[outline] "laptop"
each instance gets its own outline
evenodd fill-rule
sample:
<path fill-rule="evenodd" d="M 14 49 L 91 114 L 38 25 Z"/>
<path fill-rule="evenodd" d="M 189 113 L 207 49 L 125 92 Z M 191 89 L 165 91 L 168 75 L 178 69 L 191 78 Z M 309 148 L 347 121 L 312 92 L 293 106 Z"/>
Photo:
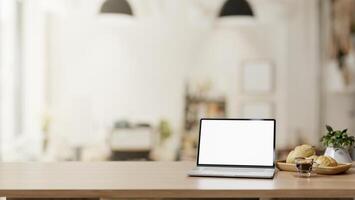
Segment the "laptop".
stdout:
<path fill-rule="evenodd" d="M 187 174 L 190 176 L 227 177 L 260 178 L 273 178 L 275 173 L 275 137 L 276 119 L 224 119 L 202 118 L 200 122 L 199 138 L 197 158 L 197 166 Z"/>

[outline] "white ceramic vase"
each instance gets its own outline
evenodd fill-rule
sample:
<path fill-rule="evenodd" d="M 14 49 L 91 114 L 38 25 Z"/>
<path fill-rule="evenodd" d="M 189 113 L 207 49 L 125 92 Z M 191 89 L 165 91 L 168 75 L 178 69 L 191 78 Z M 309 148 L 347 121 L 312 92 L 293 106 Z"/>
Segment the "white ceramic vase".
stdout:
<path fill-rule="evenodd" d="M 325 151 L 324 155 L 329 156 L 333 158 L 339 163 L 351 163 L 352 161 L 348 150 L 343 148 L 339 148 L 327 147 L 326 151 Z"/>

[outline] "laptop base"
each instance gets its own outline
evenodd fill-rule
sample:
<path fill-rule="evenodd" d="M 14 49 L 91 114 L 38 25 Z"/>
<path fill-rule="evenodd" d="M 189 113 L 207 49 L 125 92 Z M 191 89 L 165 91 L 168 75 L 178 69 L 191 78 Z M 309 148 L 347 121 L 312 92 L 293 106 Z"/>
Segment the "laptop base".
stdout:
<path fill-rule="evenodd" d="M 206 177 L 222 177 L 243 178 L 256 178 L 271 179 L 273 178 L 275 173 L 275 169 L 273 168 L 249 168 L 227 167 L 196 167 L 188 173 L 189 176 Z"/>

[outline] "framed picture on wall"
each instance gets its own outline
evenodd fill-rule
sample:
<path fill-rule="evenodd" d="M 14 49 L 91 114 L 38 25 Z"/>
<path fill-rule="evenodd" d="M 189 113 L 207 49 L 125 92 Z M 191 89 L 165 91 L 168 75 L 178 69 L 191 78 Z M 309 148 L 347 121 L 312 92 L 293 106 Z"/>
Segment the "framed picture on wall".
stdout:
<path fill-rule="evenodd" d="M 274 111 L 274 107 L 273 103 L 269 102 L 246 102 L 241 105 L 241 109 L 242 117 L 247 118 L 274 118 L 275 116 Z"/>
<path fill-rule="evenodd" d="M 242 64 L 241 75 L 242 75 L 241 80 L 241 84 L 242 92 L 246 94 L 270 94 L 273 92 L 274 88 L 274 81 L 275 71 L 274 67 L 270 61 L 264 60 L 256 60 L 254 61 L 247 61 Z"/>

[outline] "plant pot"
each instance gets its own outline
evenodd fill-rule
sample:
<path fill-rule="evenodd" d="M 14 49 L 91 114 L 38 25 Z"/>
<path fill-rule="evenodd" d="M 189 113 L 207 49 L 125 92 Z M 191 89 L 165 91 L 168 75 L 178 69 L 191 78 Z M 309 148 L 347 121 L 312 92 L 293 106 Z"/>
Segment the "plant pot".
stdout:
<path fill-rule="evenodd" d="M 348 150 L 343 148 L 339 148 L 327 147 L 326 151 L 325 151 L 324 155 L 329 156 L 333 158 L 339 163 L 352 163 L 352 159 L 351 158 Z"/>

